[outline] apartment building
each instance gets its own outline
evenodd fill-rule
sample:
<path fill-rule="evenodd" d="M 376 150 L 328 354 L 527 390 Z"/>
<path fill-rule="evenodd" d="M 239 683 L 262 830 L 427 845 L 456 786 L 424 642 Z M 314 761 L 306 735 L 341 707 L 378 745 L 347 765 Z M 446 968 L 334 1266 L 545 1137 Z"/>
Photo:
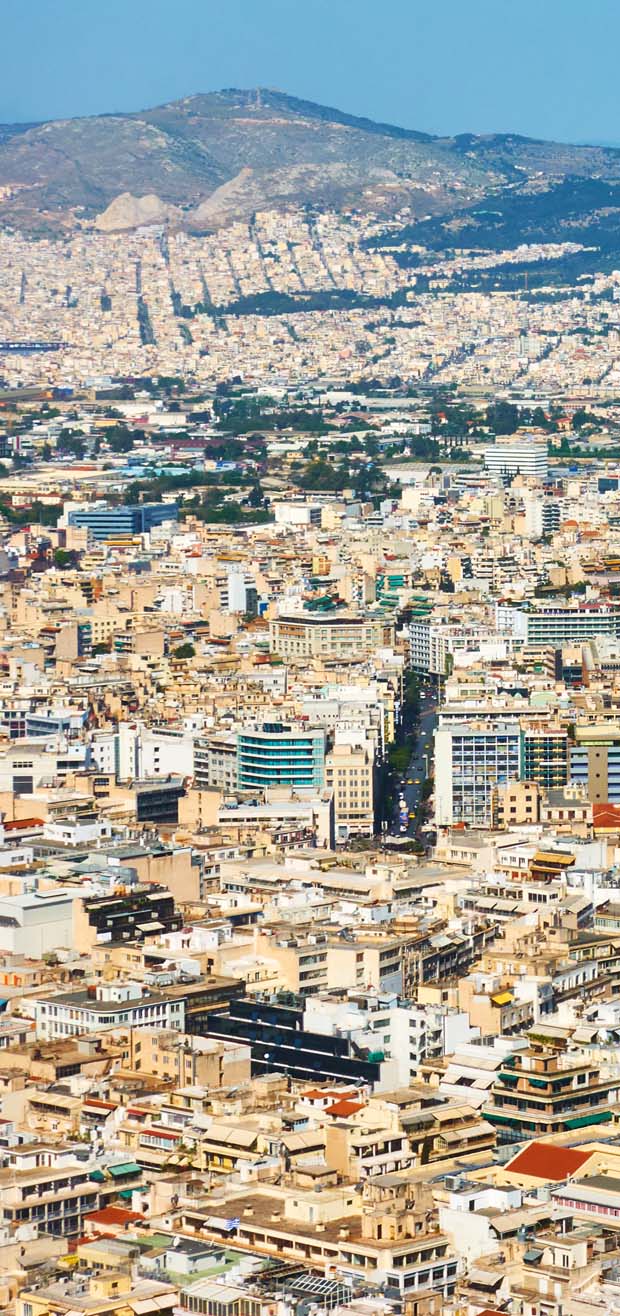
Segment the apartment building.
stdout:
<path fill-rule="evenodd" d="M 364 1213 L 353 1189 L 347 1185 L 324 1188 L 320 1195 L 304 1188 L 284 1189 L 256 1187 L 253 1192 L 245 1192 L 242 1200 L 234 1195 L 217 1199 L 198 1210 L 187 1206 L 179 1213 L 181 1227 L 203 1232 L 217 1240 L 225 1237 L 226 1219 L 236 1210 L 233 1235 L 235 1243 L 288 1261 L 301 1262 L 325 1274 L 335 1271 L 346 1279 L 368 1282 L 372 1292 L 411 1304 L 421 1300 L 424 1311 L 439 1316 L 440 1306 L 426 1305 L 434 1293 L 440 1301 L 450 1297 L 456 1286 L 457 1260 L 447 1238 L 432 1220 L 432 1198 L 428 1184 L 405 1182 L 399 1177 L 378 1174 L 369 1178 L 363 1189 Z M 216 1200 L 219 1218 L 213 1214 Z"/>
<path fill-rule="evenodd" d="M 40 1160 L 26 1150 L 22 1155 L 14 1152 L 11 1166 L 0 1170 L 0 1192 L 2 1196 L 2 1217 L 5 1227 L 14 1232 L 22 1225 L 32 1225 L 42 1232 L 67 1239 L 82 1232 L 84 1217 L 100 1206 L 100 1187 L 92 1178 L 92 1166 L 86 1161 L 78 1161 L 73 1155 L 51 1152 Z"/>
<path fill-rule="evenodd" d="M 521 735 L 519 723 L 515 722 L 499 722 L 492 726 L 465 722 L 447 726 L 440 724 L 435 733 L 435 818 L 438 826 L 466 825 L 470 827 L 490 827 L 493 814 L 493 794 L 495 789 L 519 778 L 521 771 Z"/>
<path fill-rule="evenodd" d="M 174 898 L 166 888 L 156 883 L 137 883 L 125 886 L 121 883 L 108 895 L 86 897 L 74 902 L 74 922 L 73 931 L 76 944 L 82 952 L 93 949 L 96 944 L 130 941 L 157 933 L 166 933 L 179 929 L 183 921 L 181 913 L 177 911 Z"/>
<path fill-rule="evenodd" d="M 524 780 L 535 782 L 543 789 L 559 788 L 565 785 L 569 778 L 569 742 L 568 733 L 565 728 L 530 728 L 526 727 L 523 732 L 521 752 L 521 769 Z"/>
<path fill-rule="evenodd" d="M 620 637 L 620 609 L 617 605 L 604 603 L 570 604 L 536 602 L 531 604 L 527 611 L 519 608 L 501 604 L 495 605 L 497 631 L 509 633 L 529 647 L 549 647 L 557 649 L 565 644 L 586 642 L 598 636 Z"/>
<path fill-rule="evenodd" d="M 275 787 L 286 786 L 296 789 L 317 790 L 324 785 L 326 736 L 322 729 L 307 730 L 301 725 L 295 726 L 274 722 L 240 731 L 237 736 L 237 786 L 243 790 L 264 790 Z"/>
<path fill-rule="evenodd" d="M 380 648 L 393 648 L 395 633 L 394 622 L 387 615 L 366 613 L 358 614 L 346 614 L 336 610 L 332 613 L 297 615 L 284 615 L 271 619 L 269 626 L 270 651 L 284 658 L 301 660 L 315 657 L 327 659 L 358 660 L 363 655 L 370 655 Z"/>
<path fill-rule="evenodd" d="M 44 994 L 30 998 L 28 1007 L 34 1017 L 37 1039 L 50 1040 L 92 1032 L 106 1031 L 126 1025 L 133 1027 L 152 1027 L 183 1031 L 185 1020 L 185 1003 L 182 992 L 175 998 L 153 992 L 139 982 L 114 982 L 109 984 L 103 983 L 77 991 L 54 994 Z"/>
<path fill-rule="evenodd" d="M 122 1060 L 124 1069 L 163 1079 L 175 1087 L 196 1086 L 216 1090 L 226 1087 L 232 1087 L 248 1082 L 250 1078 L 251 1052 L 249 1046 L 181 1033 L 177 1030 L 169 1030 L 135 1026 L 124 1033 Z"/>
<path fill-rule="evenodd" d="M 71 1312 L 83 1316 L 125 1316 L 129 1313 L 138 1313 L 142 1316 L 156 1316 L 163 1312 L 170 1316 L 178 1301 L 178 1288 L 164 1281 L 140 1278 L 135 1280 L 131 1278 L 131 1251 L 124 1263 L 119 1264 L 119 1252 L 109 1247 L 106 1265 L 72 1276 L 65 1274 L 34 1287 L 28 1286 L 19 1295 L 16 1307 L 16 1316 L 70 1316 Z M 82 1266 L 86 1264 L 89 1254 L 84 1248 L 82 1254 Z"/>
<path fill-rule="evenodd" d="M 352 836 L 372 836 L 375 830 L 374 809 L 374 768 L 372 751 L 368 745 L 357 745 L 349 743 L 337 743 L 327 754 L 325 762 L 325 785 L 333 791 L 336 840 L 342 845 Z"/>
<path fill-rule="evenodd" d="M 572 785 L 581 787 L 587 799 L 594 804 L 620 804 L 620 727 L 617 723 L 589 724 L 576 723 L 574 730 L 574 739 L 570 746 L 570 781 Z"/>
<path fill-rule="evenodd" d="M 483 458 L 485 470 L 491 475 L 507 480 L 519 475 L 525 476 L 542 481 L 546 480 L 548 473 L 548 457 L 547 442 L 529 436 L 525 438 L 517 438 L 513 440 L 499 441 L 483 449 Z"/>
<path fill-rule="evenodd" d="M 404 1000 L 395 994 L 350 990 L 345 993 L 320 994 L 309 998 L 304 1006 L 304 1020 L 308 1028 L 334 1036 L 348 1037 L 359 1047 L 371 1053 L 379 1049 L 392 1064 L 395 1086 L 405 1088 L 416 1078 L 419 1067 L 424 1060 L 449 1054 L 468 1042 L 472 1034 L 467 1013 L 440 1003 L 418 1004 Z"/>
<path fill-rule="evenodd" d="M 196 736 L 194 744 L 194 783 L 197 788 L 215 787 L 225 793 L 233 792 L 237 787 L 238 782 L 237 759 L 237 739 L 235 735 L 214 734 Z"/>
<path fill-rule="evenodd" d="M 603 1078 L 598 1068 L 580 1059 L 578 1054 L 563 1053 L 541 1041 L 505 1059 L 493 1085 L 491 1103 L 485 1113 L 488 1120 L 498 1128 L 500 1138 L 506 1141 L 515 1141 L 610 1123 L 614 1118 L 619 1096 L 618 1078 Z"/>

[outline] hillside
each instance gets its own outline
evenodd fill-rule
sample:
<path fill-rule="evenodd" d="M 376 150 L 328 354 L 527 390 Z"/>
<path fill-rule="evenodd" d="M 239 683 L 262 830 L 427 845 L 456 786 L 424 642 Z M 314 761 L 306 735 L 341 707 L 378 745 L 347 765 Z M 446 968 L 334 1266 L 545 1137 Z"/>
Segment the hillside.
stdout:
<path fill-rule="evenodd" d="M 78 220 L 95 220 L 120 196 L 125 202 L 103 226 L 131 227 L 132 216 L 141 213 L 134 199 L 149 196 L 155 212 L 195 230 L 212 229 L 263 208 L 307 205 L 340 209 L 355 208 L 388 216 L 407 208 L 413 222 L 465 211 L 507 188 L 522 191 L 535 179 L 537 190 L 571 177 L 620 182 L 620 149 L 560 145 L 511 136 L 441 138 L 356 117 L 271 90 L 228 90 L 197 95 L 136 114 L 116 114 L 30 125 L 0 125 L 0 222 L 31 230 L 71 228 Z"/>

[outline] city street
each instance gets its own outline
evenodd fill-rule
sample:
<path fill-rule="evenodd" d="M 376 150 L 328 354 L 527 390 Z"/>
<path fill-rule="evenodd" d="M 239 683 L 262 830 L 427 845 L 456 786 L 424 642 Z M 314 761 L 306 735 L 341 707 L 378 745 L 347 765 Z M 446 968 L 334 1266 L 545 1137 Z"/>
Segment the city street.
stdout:
<path fill-rule="evenodd" d="M 420 698 L 420 715 L 415 725 L 415 746 L 403 781 L 399 783 L 399 796 L 402 790 L 406 801 L 408 815 L 417 814 L 420 802 L 423 783 L 432 772 L 433 744 L 433 736 L 436 719 L 436 696 L 434 692 L 428 693 L 426 687 L 422 687 Z M 404 836 L 400 829 L 400 808 L 397 800 L 393 832 Z M 408 818 L 407 834 L 411 837 L 416 836 L 416 818 Z"/>

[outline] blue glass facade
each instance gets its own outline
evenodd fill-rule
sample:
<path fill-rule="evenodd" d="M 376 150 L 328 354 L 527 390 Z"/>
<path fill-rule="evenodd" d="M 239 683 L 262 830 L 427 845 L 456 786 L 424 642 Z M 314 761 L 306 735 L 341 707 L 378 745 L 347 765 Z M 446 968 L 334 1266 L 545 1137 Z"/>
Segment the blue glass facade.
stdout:
<path fill-rule="evenodd" d="M 178 505 L 171 503 L 157 503 L 115 507 L 99 505 L 70 510 L 68 516 L 69 525 L 88 528 L 95 540 L 103 540 L 113 537 L 146 533 L 154 527 L 167 521 L 176 521 L 178 517 Z"/>
<path fill-rule="evenodd" d="M 325 744 L 325 732 L 318 730 L 306 731 L 300 728 L 292 728 L 279 724 L 271 724 L 256 730 L 240 732 L 237 738 L 237 780 L 239 788 L 248 790 L 282 786 L 304 789 L 320 789 L 324 782 Z"/>

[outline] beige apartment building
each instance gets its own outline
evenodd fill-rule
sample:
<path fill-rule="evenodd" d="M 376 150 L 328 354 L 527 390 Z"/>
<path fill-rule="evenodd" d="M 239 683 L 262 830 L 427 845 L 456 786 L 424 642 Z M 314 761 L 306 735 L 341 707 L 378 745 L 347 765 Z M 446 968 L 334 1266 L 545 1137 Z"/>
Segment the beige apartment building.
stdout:
<path fill-rule="evenodd" d="M 325 766 L 326 786 L 333 791 L 335 820 L 336 840 L 342 842 L 355 835 L 371 837 L 374 833 L 374 799 L 373 754 L 368 746 L 355 746 L 348 744 L 338 744 L 326 755 Z"/>
<path fill-rule="evenodd" d="M 407 939 L 396 936 L 355 933 L 350 940 L 336 938 L 318 928 L 317 931 L 287 936 L 278 932 L 258 934 L 254 942 L 255 952 L 266 960 L 276 964 L 283 987 L 296 993 L 311 994 L 320 991 L 353 986 L 374 987 L 380 990 L 400 990 L 402 986 L 402 966 Z"/>
<path fill-rule="evenodd" d="M 171 1313 L 178 1300 L 177 1289 L 168 1283 L 143 1279 L 133 1282 L 129 1273 L 119 1267 L 93 1274 L 84 1281 L 80 1276 L 60 1278 L 40 1287 L 22 1290 L 16 1303 L 16 1316 L 79 1316 L 133 1316 L 139 1312 L 141 1316 L 159 1316 L 163 1312 Z"/>
<path fill-rule="evenodd" d="M 124 1035 L 122 1061 L 123 1069 L 166 1080 L 176 1087 L 197 1086 L 212 1089 L 237 1086 L 249 1082 L 251 1075 L 251 1048 L 247 1045 L 180 1033 L 173 1030 L 160 1030 L 148 1028 L 131 1028 Z"/>
<path fill-rule="evenodd" d="M 515 781 L 495 789 L 492 802 L 493 824 L 495 828 L 506 829 L 516 826 L 532 825 L 538 822 L 540 806 L 539 802 L 540 792 L 536 782 Z"/>
<path fill-rule="evenodd" d="M 269 626 L 270 651 L 288 659 L 333 658 L 359 661 L 360 657 L 374 653 L 378 648 L 390 648 L 394 646 L 395 630 L 394 621 L 385 615 L 361 614 L 347 614 L 336 612 L 330 615 L 309 613 L 305 616 L 281 616 L 271 619 Z"/>

